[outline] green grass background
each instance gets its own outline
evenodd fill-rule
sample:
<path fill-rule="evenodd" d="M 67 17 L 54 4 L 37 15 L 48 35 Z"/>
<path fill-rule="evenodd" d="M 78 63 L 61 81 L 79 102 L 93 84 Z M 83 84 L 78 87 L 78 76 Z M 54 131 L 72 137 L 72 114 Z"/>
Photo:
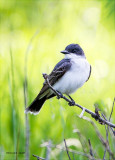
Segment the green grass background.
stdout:
<path fill-rule="evenodd" d="M 97 103 L 100 109 L 109 117 L 111 110 L 113 99 L 115 95 L 115 1 L 109 0 L 100 1 L 98 0 L 83 0 L 79 1 L 71 0 L 49 0 L 27 0 L 23 1 L 13 0 L 2 0 L 0 3 L 0 70 L 0 97 L 1 101 L 0 110 L 0 160 L 13 159 L 24 159 L 24 154 L 19 154 L 17 157 L 16 154 L 9 154 L 6 152 L 25 152 L 25 138 L 26 140 L 25 127 L 24 100 L 24 88 L 25 72 L 24 68 L 25 64 L 25 58 L 26 56 L 27 74 L 27 83 L 28 105 L 30 104 L 39 92 L 44 81 L 41 73 L 50 73 L 57 62 L 61 60 L 65 56 L 60 53 L 69 43 L 78 43 L 83 49 L 89 62 L 92 67 L 92 73 L 88 82 L 80 89 L 72 95 L 73 99 L 79 104 L 93 111 L 94 111 L 94 104 Z M 38 155 L 42 157 L 46 157 L 46 147 L 41 147 L 40 145 L 45 142 L 51 140 L 52 144 L 55 145 L 62 143 L 64 139 L 74 138 L 79 140 L 79 135 L 72 130 L 78 129 L 83 136 L 86 142 L 86 147 L 88 144 L 88 138 L 90 138 L 94 150 L 101 159 L 104 154 L 104 149 L 93 128 L 90 123 L 78 117 L 81 112 L 81 110 L 75 107 L 69 107 L 67 103 L 63 100 L 58 100 L 54 98 L 45 103 L 39 115 L 35 116 L 29 114 L 30 139 L 29 150 L 30 159 L 33 159 L 32 154 Z M 50 157 L 50 159 L 63 160 L 68 158 L 65 151 L 59 150 L 59 154 Z M 106 137 L 105 127 L 95 122 L 102 135 Z M 114 143 L 115 145 L 115 139 L 109 136 L 110 144 L 112 151 L 115 152 Z M 72 149 L 83 152 L 83 149 L 78 142 L 77 147 L 71 146 Z M 114 110 L 111 120 L 111 122 L 115 123 L 115 112 Z M 86 159 L 83 157 L 75 154 L 74 157 L 81 160 Z M 70 153 L 71 159 L 73 158 L 72 152 Z M 91 116 L 85 113 L 85 116 Z M 87 147 L 87 152 L 89 152 L 89 148 Z M 54 151 L 55 147 L 51 149 Z"/>

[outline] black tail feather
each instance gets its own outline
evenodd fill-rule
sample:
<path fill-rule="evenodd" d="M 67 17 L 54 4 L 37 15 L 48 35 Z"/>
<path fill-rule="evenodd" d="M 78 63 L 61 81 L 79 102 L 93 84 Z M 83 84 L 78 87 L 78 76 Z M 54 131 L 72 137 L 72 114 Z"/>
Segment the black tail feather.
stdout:
<path fill-rule="evenodd" d="M 29 112 L 34 114 L 38 114 L 42 106 L 46 100 L 46 97 L 44 97 L 40 99 L 36 98 L 29 107 L 25 109 L 25 113 L 29 113 Z"/>

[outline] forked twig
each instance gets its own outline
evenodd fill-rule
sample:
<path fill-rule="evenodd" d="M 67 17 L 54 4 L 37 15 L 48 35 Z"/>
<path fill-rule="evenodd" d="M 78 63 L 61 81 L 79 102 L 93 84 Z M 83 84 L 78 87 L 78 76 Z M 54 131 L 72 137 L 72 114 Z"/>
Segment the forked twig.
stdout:
<path fill-rule="evenodd" d="M 112 123 L 104 119 L 100 116 L 97 114 L 82 106 L 78 104 L 74 103 L 73 107 L 74 106 L 76 106 L 80 108 L 80 110 L 81 108 L 83 112 L 81 114 L 81 118 L 83 115 L 84 111 L 91 115 L 96 121 L 98 120 L 100 124 L 104 124 L 105 126 L 105 124 L 113 128 L 115 128 L 115 124 Z M 72 102 L 71 100 L 66 97 L 65 97 L 62 93 L 60 97 L 60 94 L 50 85 L 49 81 L 48 76 L 47 74 L 43 74 L 43 76 L 45 80 L 45 81 L 48 85 L 51 90 L 55 93 L 58 98 L 61 98 L 67 101 L 67 103 L 68 101 L 70 105 Z"/>
<path fill-rule="evenodd" d="M 110 148 L 107 144 L 106 141 L 102 135 L 99 131 L 95 123 L 89 118 L 84 116 L 83 119 L 86 120 L 92 124 L 95 129 L 96 133 L 102 144 L 106 149 L 109 154 L 113 159 L 114 160 L 115 160 L 115 156 L 113 152 L 112 152 Z"/>
<path fill-rule="evenodd" d="M 68 150 L 69 152 L 74 154 L 75 155 L 79 155 L 86 158 L 93 160 L 95 159 L 94 158 L 96 159 L 95 160 L 102 160 L 102 159 L 95 157 L 93 157 L 88 153 L 85 153 L 74 150 L 69 148 Z M 52 145 L 52 148 L 55 148 L 60 150 L 65 151 L 67 152 L 66 148 L 62 148 L 58 146 L 60 145 Z M 47 147 L 45 146 L 47 145 L 43 146 L 43 147 Z M 53 150 L 53 152 L 54 152 L 54 151 Z"/>
<path fill-rule="evenodd" d="M 107 147 L 110 148 L 110 146 L 109 146 L 109 139 L 108 139 L 108 135 L 109 135 L 109 126 L 105 126 L 105 130 L 106 130 L 106 145 L 107 145 L 107 147 L 105 147 L 104 156 L 103 156 L 103 160 L 105 160 L 105 155 L 106 155 Z M 113 107 L 114 107 L 115 99 L 114 97 L 113 104 L 112 104 L 112 109 L 109 117 L 109 123 L 113 112 Z M 101 115 L 104 117 L 105 120 L 107 120 L 107 119 L 104 114 Z M 115 136 L 115 134 L 113 128 L 110 129 L 112 130 L 113 134 Z"/>

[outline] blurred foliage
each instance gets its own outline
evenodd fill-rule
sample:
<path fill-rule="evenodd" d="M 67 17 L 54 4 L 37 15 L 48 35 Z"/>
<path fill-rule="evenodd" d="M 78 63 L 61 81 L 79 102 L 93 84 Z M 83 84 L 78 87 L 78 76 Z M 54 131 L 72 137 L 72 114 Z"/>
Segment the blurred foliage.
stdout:
<path fill-rule="evenodd" d="M 112 103 L 115 93 L 115 31 L 115 1 L 110 0 L 106 1 L 95 0 L 87 1 L 63 0 L 65 1 L 29 0 L 21 1 L 15 0 L 2 0 L 0 3 L 0 60 L 1 71 L 0 88 L 1 89 L 0 96 L 1 100 L 0 113 L 0 145 L 1 159 L 15 159 L 16 155 L 14 154 L 8 154 L 7 152 L 25 152 L 25 126 L 24 103 L 24 96 L 23 87 L 25 74 L 24 71 L 25 56 L 27 53 L 27 71 L 28 93 L 28 104 L 30 104 L 40 90 L 43 83 L 42 73 L 50 73 L 57 62 L 63 58 L 63 55 L 59 52 L 65 48 L 69 43 L 76 43 L 80 44 L 84 51 L 88 60 L 92 66 L 92 72 L 90 80 L 72 96 L 76 102 L 94 111 L 94 104 L 97 103 L 99 107 L 106 115 L 108 118 L 111 111 Z M 86 121 L 77 117 L 81 111 L 77 108 L 68 106 L 64 100 L 58 100 L 54 98 L 46 102 L 39 115 L 35 116 L 33 115 L 29 115 L 30 129 L 30 159 L 33 159 L 31 154 L 35 154 L 45 158 L 46 148 L 39 147 L 41 143 L 51 140 L 54 145 L 59 144 L 64 141 L 62 139 L 74 138 L 79 140 L 79 136 L 72 130 L 78 129 L 85 138 L 87 143 L 89 138 L 96 153 L 102 158 L 104 154 L 104 149 L 95 132 L 94 128 Z M 55 159 L 67 159 L 67 153 L 61 150 L 55 157 Z M 96 123 L 103 136 L 106 137 L 105 127 L 97 123 Z M 112 151 L 115 151 L 114 142 L 109 135 Z M 82 147 L 78 146 L 78 147 L 73 146 L 72 148 L 78 151 L 83 151 Z M 115 111 L 114 110 L 111 121 L 115 124 Z M 75 159 L 79 158 L 82 160 L 85 158 L 75 154 Z M 24 154 L 19 154 L 18 159 L 24 159 Z"/>

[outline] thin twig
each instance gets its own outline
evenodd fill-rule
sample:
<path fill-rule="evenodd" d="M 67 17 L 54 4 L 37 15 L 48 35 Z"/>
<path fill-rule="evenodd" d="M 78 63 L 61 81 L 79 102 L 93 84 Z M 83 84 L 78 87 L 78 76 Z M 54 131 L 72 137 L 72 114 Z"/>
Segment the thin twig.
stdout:
<path fill-rule="evenodd" d="M 110 148 L 109 143 L 108 134 L 109 136 L 109 126 L 106 127 L 105 125 L 106 135 L 106 144 L 108 147 L 109 148 Z M 113 111 L 114 104 L 115 102 L 115 98 L 114 98 L 111 112 L 109 118 L 109 123 L 111 118 Z M 106 152 L 107 150 L 105 146 L 105 149 L 103 159 L 105 159 Z M 114 135 L 114 133 L 113 128 L 111 128 L 113 132 Z M 105 119 L 107 118 L 103 115 Z M 110 154 L 110 156 L 111 156 L 111 155 Z"/>
<path fill-rule="evenodd" d="M 71 160 L 69 153 L 66 142 L 65 138 L 64 141 L 66 150 L 69 160 Z"/>
<path fill-rule="evenodd" d="M 32 156 L 37 158 L 37 160 L 45 160 L 45 158 L 40 157 L 33 154 L 34 155 Z"/>
<path fill-rule="evenodd" d="M 106 136 L 106 143 L 108 143 L 108 133 L 106 125 L 105 124 Z M 103 155 L 103 160 L 105 160 L 106 153 L 107 149 L 107 147 L 105 147 L 104 156 Z"/>
<path fill-rule="evenodd" d="M 115 124 L 113 124 L 110 122 L 102 118 L 97 114 L 84 107 L 80 105 L 75 103 L 74 106 L 76 106 L 83 110 L 83 111 L 86 110 L 84 111 L 88 113 L 97 121 L 98 120 L 100 124 L 105 124 L 114 128 L 115 128 Z M 54 91 L 54 92 L 58 98 L 61 98 L 65 100 L 71 104 L 73 102 L 71 100 L 66 97 L 65 97 L 62 93 L 60 97 L 60 95 L 50 84 L 48 79 L 48 75 L 47 74 L 43 74 L 43 76 L 45 80 L 45 81 L 48 85 L 51 90 Z"/>
<path fill-rule="evenodd" d="M 93 158 L 94 157 L 93 152 L 92 146 L 89 138 L 88 141 L 90 150 L 90 154 Z M 96 158 L 92 159 L 95 160 L 95 159 Z"/>
<path fill-rule="evenodd" d="M 114 98 L 112 108 L 110 115 L 109 120 L 110 121 L 112 115 L 115 102 L 115 96 Z"/>
<path fill-rule="evenodd" d="M 109 126 L 106 126 L 105 124 L 106 136 L 106 144 L 104 153 L 103 158 L 103 160 L 105 160 L 106 153 L 107 149 L 107 146 L 110 150 L 108 138 Z M 103 118 L 106 120 L 107 120 L 106 116 L 102 113 Z M 112 127 L 111 129 L 113 129 Z"/>
<path fill-rule="evenodd" d="M 28 116 L 29 115 L 25 114 L 25 131 L 26 137 L 25 150 L 25 159 L 29 159 L 29 125 Z M 25 109 L 27 105 L 27 80 L 25 76 L 24 87 L 24 97 Z"/>
<path fill-rule="evenodd" d="M 105 139 L 104 138 L 99 131 L 95 123 L 89 118 L 84 116 L 83 119 L 86 120 L 92 124 L 95 129 L 97 135 L 104 147 L 106 147 L 107 151 L 109 154 L 113 159 L 114 160 L 115 160 L 115 156 L 113 152 L 111 150 L 109 146 L 108 148 L 108 146 Z"/>
<path fill-rule="evenodd" d="M 105 157 L 107 149 L 105 146 L 104 157 L 103 155 L 103 160 L 105 160 Z"/>
<path fill-rule="evenodd" d="M 106 116 L 102 113 L 101 112 L 102 117 L 107 121 L 107 120 Z M 112 132 L 115 137 L 114 129 L 110 126 Z"/>
<path fill-rule="evenodd" d="M 78 129 L 76 130 L 75 128 L 74 133 L 78 133 L 77 134 L 79 138 L 79 140 L 82 146 L 82 148 L 85 154 L 86 152 L 87 154 L 87 148 L 88 148 L 87 144 L 86 139 L 81 133 Z"/>
<path fill-rule="evenodd" d="M 94 158 L 94 156 L 93 158 L 90 154 L 85 153 L 77 151 L 72 149 L 68 149 L 69 152 L 72 153 L 77 154 L 75 155 L 80 155 L 84 157 L 88 157 L 86 158 L 93 160 Z M 61 148 L 57 145 L 52 145 L 52 148 L 56 148 L 63 151 L 67 151 L 66 150 L 65 148 Z M 95 158 L 95 160 L 101 160 L 103 159 L 97 158 L 95 156 Z M 42 146 L 45 147 L 47 146 Z M 53 150 L 53 152 L 54 152 L 54 151 Z"/>

